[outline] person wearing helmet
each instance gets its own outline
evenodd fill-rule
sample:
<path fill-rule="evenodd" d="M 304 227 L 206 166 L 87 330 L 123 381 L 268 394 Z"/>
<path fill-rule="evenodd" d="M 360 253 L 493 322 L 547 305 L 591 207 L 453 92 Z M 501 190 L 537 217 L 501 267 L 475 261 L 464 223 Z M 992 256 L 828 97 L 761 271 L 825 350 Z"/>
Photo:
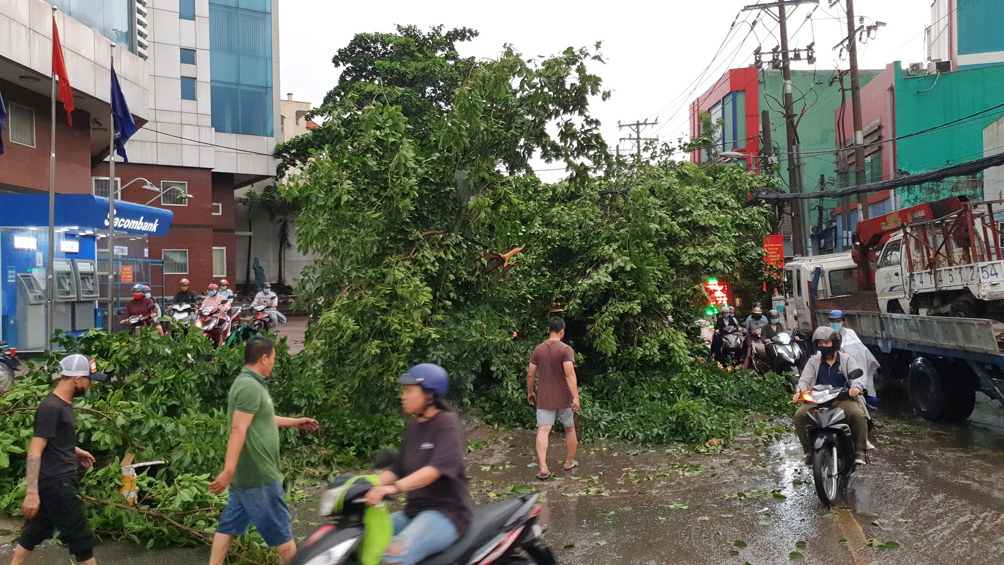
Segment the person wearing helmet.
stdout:
<path fill-rule="evenodd" d="M 768 320 L 763 314 L 763 309 L 758 302 L 752 310 L 752 313 L 746 319 L 744 326 L 747 335 L 744 341 L 744 347 L 746 352 L 745 357 L 744 368 L 749 368 L 751 361 L 753 343 L 758 340 L 756 333 L 768 324 Z"/>
<path fill-rule="evenodd" d="M 144 292 L 146 297 L 154 302 L 155 308 L 155 320 L 160 318 L 162 314 L 162 311 L 160 306 L 157 302 L 152 296 L 152 291 L 151 287 L 147 285 L 143 285 Z"/>
<path fill-rule="evenodd" d="M 253 306 L 264 305 L 267 309 L 270 322 L 272 328 L 277 328 L 279 323 L 286 323 L 286 318 L 277 310 L 278 302 L 278 296 L 272 292 L 270 283 L 265 281 L 262 291 L 256 294 L 253 302 Z"/>
<path fill-rule="evenodd" d="M 713 359 L 724 365 L 725 361 L 722 357 L 722 345 L 724 340 L 723 336 L 728 333 L 741 329 L 740 323 L 735 316 L 735 307 L 729 306 L 725 306 L 722 310 L 722 315 L 716 322 L 714 335 L 712 339 L 711 350 L 710 352 Z"/>
<path fill-rule="evenodd" d="M 816 384 L 848 389 L 850 400 L 838 401 L 833 404 L 844 411 L 851 430 L 858 465 L 864 465 L 866 461 L 864 456 L 867 440 L 867 419 L 864 404 L 865 379 L 864 372 L 853 356 L 841 351 L 841 334 L 830 327 L 818 327 L 812 335 L 812 341 L 820 355 L 813 356 L 807 362 L 793 397 L 793 402 L 801 402 L 801 393 L 810 391 Z M 805 454 L 811 453 L 805 428 L 808 418 L 808 414 L 814 405 L 804 404 L 799 407 L 794 416 L 794 426 Z M 811 455 L 807 455 L 806 462 L 809 465 Z"/>
<path fill-rule="evenodd" d="M 196 306 L 198 302 L 198 294 L 191 290 L 190 285 L 190 281 L 186 278 L 181 278 L 179 285 L 179 290 L 175 295 L 173 299 L 174 304 L 189 304 L 193 306 Z"/>
<path fill-rule="evenodd" d="M 148 290 L 146 286 L 141 284 L 135 284 L 132 288 L 133 299 L 126 304 L 124 315 L 128 318 L 134 316 L 149 316 L 149 319 L 143 321 L 143 325 L 156 327 L 160 336 L 164 336 L 163 330 L 160 324 L 156 319 L 159 313 L 159 309 L 154 301 L 148 295 Z"/>
<path fill-rule="evenodd" d="M 207 296 L 203 301 L 200 309 L 220 307 L 213 315 L 216 317 L 226 321 L 229 317 L 229 309 L 225 306 L 229 301 L 225 296 L 221 294 L 219 286 L 214 283 L 208 286 L 207 291 Z"/>
<path fill-rule="evenodd" d="M 221 279 L 219 286 L 219 292 L 226 297 L 228 301 L 232 299 L 234 295 L 233 291 L 229 287 L 229 283 L 227 279 Z"/>
<path fill-rule="evenodd" d="M 768 342 L 779 334 L 786 331 L 780 320 L 780 313 L 776 310 L 770 310 L 767 315 L 768 322 L 761 330 L 761 337 Z"/>
<path fill-rule="evenodd" d="M 449 546 L 465 534 L 473 518 L 464 458 L 466 444 L 460 419 L 445 400 L 449 385 L 448 373 L 439 365 L 424 363 L 410 368 L 398 381 L 402 386 L 401 405 L 405 414 L 412 417 L 406 427 L 399 458 L 391 468 L 380 474 L 380 486 L 371 489 L 366 496 L 366 503 L 372 506 L 382 503 L 385 497 L 407 493 L 405 509 L 392 515 L 394 536 L 384 553 L 383 563 L 415 564 Z"/>
<path fill-rule="evenodd" d="M 844 313 L 840 310 L 832 310 L 829 315 L 830 327 L 840 333 L 842 350 L 854 357 L 865 373 L 866 381 L 865 397 L 866 403 L 866 413 L 871 420 L 871 411 L 877 410 L 877 395 L 874 380 L 875 375 L 881 366 L 873 354 L 862 342 L 856 332 L 846 326 Z M 876 448 L 869 440 L 866 449 L 871 450 Z"/>

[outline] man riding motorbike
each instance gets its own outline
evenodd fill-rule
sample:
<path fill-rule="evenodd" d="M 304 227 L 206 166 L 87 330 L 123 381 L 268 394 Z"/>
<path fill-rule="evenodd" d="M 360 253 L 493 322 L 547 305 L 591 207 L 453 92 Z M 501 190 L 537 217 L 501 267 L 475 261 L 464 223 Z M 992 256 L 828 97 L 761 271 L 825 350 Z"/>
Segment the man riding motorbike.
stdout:
<path fill-rule="evenodd" d="M 141 284 L 135 284 L 132 289 L 133 296 L 133 300 L 127 303 L 125 309 L 125 315 L 127 318 L 133 316 L 151 316 L 142 323 L 147 326 L 152 326 L 157 328 L 159 335 L 163 336 L 164 334 L 162 327 L 156 320 L 159 310 L 156 304 L 152 299 L 148 297 L 146 287 Z"/>
<path fill-rule="evenodd" d="M 447 372 L 436 364 L 420 364 L 413 367 L 397 381 L 404 386 L 401 401 L 404 412 L 416 417 L 407 425 L 399 459 L 393 467 L 380 475 L 380 486 L 369 490 L 366 496 L 367 505 L 381 504 L 386 496 L 407 493 L 405 510 L 392 515 L 394 537 L 385 552 L 383 562 L 412 565 L 444 549 L 463 536 L 471 523 L 473 515 L 464 460 L 466 445 L 459 417 L 445 401 L 449 382 Z"/>
<path fill-rule="evenodd" d="M 179 290 L 174 296 L 173 301 L 174 304 L 189 304 L 195 307 L 198 302 L 198 294 L 190 289 L 190 281 L 186 278 L 180 279 Z"/>
<path fill-rule="evenodd" d="M 865 412 L 863 392 L 865 388 L 864 372 L 852 355 L 841 351 L 841 334 L 829 327 L 819 327 L 813 333 L 812 340 L 820 354 L 812 357 L 807 361 L 792 401 L 799 404 L 802 392 L 809 392 L 816 384 L 848 389 L 849 400 L 836 401 L 833 405 L 843 410 L 850 428 L 855 450 L 857 466 L 866 464 L 865 454 L 867 439 L 867 418 Z M 806 456 L 806 464 L 811 464 L 811 448 L 806 430 L 809 411 L 814 408 L 815 404 L 804 404 L 799 407 L 794 416 L 794 427 Z"/>
<path fill-rule="evenodd" d="M 725 360 L 722 357 L 722 353 L 723 335 L 732 331 L 740 328 L 739 322 L 735 317 L 735 307 L 725 306 L 722 311 L 722 315 L 715 323 L 715 331 L 712 340 L 710 353 L 713 359 L 724 365 Z"/>
<path fill-rule="evenodd" d="M 841 334 L 842 350 L 854 357 L 865 373 L 866 383 L 865 393 L 866 409 L 866 415 L 871 419 L 871 411 L 877 410 L 877 395 L 874 380 L 875 375 L 880 366 L 876 358 L 860 339 L 855 331 L 845 326 L 845 314 L 840 310 L 832 310 L 829 315 L 830 327 Z M 876 448 L 869 440 L 866 449 L 871 450 Z"/>
<path fill-rule="evenodd" d="M 780 321 L 780 313 L 776 310 L 769 310 L 767 317 L 769 323 L 761 328 L 761 338 L 764 344 L 769 344 L 774 337 L 786 331 L 783 325 Z M 769 363 L 773 364 L 774 360 L 772 357 L 774 355 L 772 347 L 766 350 L 768 364 Z"/>
<path fill-rule="evenodd" d="M 277 310 L 278 302 L 278 296 L 271 292 L 271 284 L 265 281 L 262 291 L 256 294 L 252 306 L 255 307 L 263 304 L 267 310 L 270 322 L 272 328 L 277 328 L 279 323 L 286 323 L 286 318 L 282 313 Z"/>
<path fill-rule="evenodd" d="M 744 368 L 749 368 L 751 361 L 753 344 L 755 340 L 754 332 L 762 328 L 768 324 L 767 320 L 763 315 L 763 309 L 758 302 L 754 307 L 751 314 L 746 320 L 744 326 L 747 334 L 744 343 L 745 357 Z"/>

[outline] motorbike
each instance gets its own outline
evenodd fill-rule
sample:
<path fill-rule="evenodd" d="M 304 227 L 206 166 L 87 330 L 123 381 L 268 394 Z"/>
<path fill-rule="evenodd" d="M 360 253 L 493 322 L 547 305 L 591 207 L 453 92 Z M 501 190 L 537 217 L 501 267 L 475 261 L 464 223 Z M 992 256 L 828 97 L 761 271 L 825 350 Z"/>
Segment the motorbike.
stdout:
<path fill-rule="evenodd" d="M 251 305 L 252 315 L 249 325 L 249 330 L 255 334 L 264 332 L 272 328 L 270 313 L 272 309 L 263 304 Z"/>
<path fill-rule="evenodd" d="M 127 317 L 121 321 L 122 325 L 128 326 L 130 335 L 138 335 L 141 328 L 148 327 L 148 322 L 154 317 L 150 314 L 144 315 L 135 315 Z"/>
<path fill-rule="evenodd" d="M 736 328 L 730 327 L 722 330 L 722 339 L 721 348 L 719 354 L 719 362 L 724 366 L 733 366 L 742 365 L 744 361 L 743 334 L 741 328 Z"/>
<path fill-rule="evenodd" d="M 215 315 L 223 308 L 229 308 L 228 302 L 215 307 L 205 307 L 200 310 L 199 314 L 199 318 L 196 322 L 196 327 L 202 330 L 204 336 L 213 341 L 214 347 L 218 348 L 222 343 L 226 342 L 230 335 L 231 320 L 218 317 Z"/>
<path fill-rule="evenodd" d="M 496 563 L 554 565 L 555 560 L 551 551 L 541 540 L 543 531 L 538 521 L 540 510 L 537 493 L 498 502 L 475 509 L 473 521 L 465 535 L 446 549 L 421 561 L 419 565 L 450 565 L 454 564 L 485 565 Z M 329 485 L 319 505 L 319 514 L 327 520 L 300 546 L 290 565 L 334 565 L 359 563 L 365 531 L 363 520 L 366 493 L 373 487 L 372 483 L 351 475 L 343 475 Z M 393 456 L 384 455 L 377 457 L 392 461 Z M 378 467 L 390 467 L 389 463 Z"/>
<path fill-rule="evenodd" d="M 17 350 L 14 348 L 10 348 L 6 342 L 0 342 L 0 393 L 3 393 L 13 383 L 14 377 L 21 364 L 17 356 Z"/>
<path fill-rule="evenodd" d="M 782 332 L 767 340 L 760 339 L 759 332 L 755 332 L 757 338 L 754 342 L 754 349 L 753 364 L 755 369 L 762 374 L 772 372 L 784 376 L 793 387 L 797 385 L 802 364 L 803 354 L 798 338 L 786 332 Z"/>
<path fill-rule="evenodd" d="M 197 311 L 191 304 L 185 303 L 179 304 L 173 304 L 167 308 L 167 314 L 162 321 L 165 332 L 195 324 Z"/>
<path fill-rule="evenodd" d="M 820 500 L 827 506 L 833 506 L 841 492 L 846 489 L 850 476 L 856 469 L 856 458 L 850 426 L 842 409 L 832 405 L 837 401 L 850 399 L 847 388 L 836 388 L 825 385 L 815 385 L 812 390 L 802 394 L 802 401 L 815 404 L 808 414 L 809 420 L 807 426 L 809 443 L 812 447 L 812 464 L 815 489 Z"/>

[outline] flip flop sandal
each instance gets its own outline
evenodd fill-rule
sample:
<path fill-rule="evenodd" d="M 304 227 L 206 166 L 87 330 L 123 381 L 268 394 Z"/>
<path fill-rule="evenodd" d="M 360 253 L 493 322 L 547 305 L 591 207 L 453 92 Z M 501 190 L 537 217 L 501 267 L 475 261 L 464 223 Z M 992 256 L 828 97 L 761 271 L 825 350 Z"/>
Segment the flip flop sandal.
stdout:
<path fill-rule="evenodd" d="M 565 471 L 569 471 L 574 469 L 578 467 L 580 462 L 573 460 L 573 464 L 569 467 L 563 467 L 564 472 Z"/>
<path fill-rule="evenodd" d="M 546 481 L 550 480 L 553 476 L 552 472 L 545 475 L 543 475 L 538 473 L 535 477 L 537 480 L 542 481 Z"/>

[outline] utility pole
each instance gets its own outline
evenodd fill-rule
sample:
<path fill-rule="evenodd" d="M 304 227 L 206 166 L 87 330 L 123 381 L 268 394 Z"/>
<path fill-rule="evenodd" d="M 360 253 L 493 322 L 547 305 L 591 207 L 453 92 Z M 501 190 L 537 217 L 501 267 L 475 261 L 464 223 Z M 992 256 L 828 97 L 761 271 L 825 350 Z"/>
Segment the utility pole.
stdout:
<path fill-rule="evenodd" d="M 866 184 L 866 172 L 865 167 L 862 108 L 861 109 L 859 74 L 858 70 L 856 29 L 854 11 L 853 0 L 846 0 L 847 25 L 848 33 L 848 50 L 850 73 L 854 136 L 855 181 L 858 186 Z M 860 220 L 867 220 L 869 217 L 867 201 L 868 195 L 860 192 L 857 197 Z"/>
<path fill-rule="evenodd" d="M 780 28 L 780 48 L 782 60 L 783 98 L 786 126 L 787 164 L 789 179 L 790 192 L 794 194 L 803 192 L 800 163 L 801 157 L 794 113 L 794 103 L 791 78 L 786 10 L 788 6 L 794 7 L 807 3 L 818 4 L 819 0 L 786 0 L 776 2 L 750 5 L 743 8 L 743 11 L 752 10 L 764 10 L 771 14 L 770 9 L 776 7 L 778 11 L 777 18 Z M 792 233 L 793 251 L 796 256 L 805 256 L 806 252 L 804 232 L 805 230 L 802 200 L 793 200 L 792 204 Z"/>
<path fill-rule="evenodd" d="M 635 144 L 636 148 L 636 156 L 639 161 L 641 160 L 643 143 L 650 141 L 658 141 L 658 138 L 642 138 L 641 133 L 644 128 L 658 124 L 658 117 L 654 122 L 650 122 L 646 119 L 645 121 L 630 123 L 624 123 L 618 122 L 619 129 L 628 128 L 634 131 L 633 137 L 620 138 L 620 141 L 629 141 Z M 619 153 L 619 145 L 618 147 L 618 155 Z"/>

